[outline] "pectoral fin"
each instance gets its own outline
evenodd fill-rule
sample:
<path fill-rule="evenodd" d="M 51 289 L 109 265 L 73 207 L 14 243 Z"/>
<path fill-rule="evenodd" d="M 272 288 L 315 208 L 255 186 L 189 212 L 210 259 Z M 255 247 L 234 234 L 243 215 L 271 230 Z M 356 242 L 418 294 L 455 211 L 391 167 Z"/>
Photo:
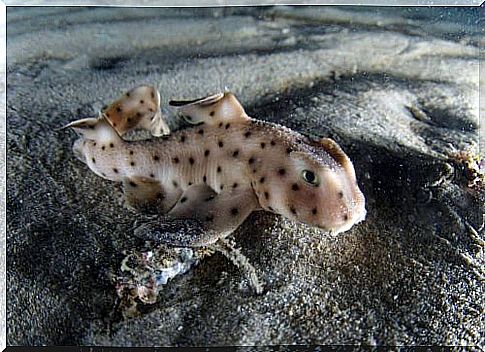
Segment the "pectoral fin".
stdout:
<path fill-rule="evenodd" d="M 230 123 L 235 123 L 245 121 L 249 119 L 242 106 L 233 94 L 227 92 L 225 93 L 219 93 L 200 99 L 189 101 L 170 101 L 169 105 L 176 107 L 178 110 L 184 117 L 187 122 L 194 124 L 204 123 L 213 126 L 223 124 L 220 126 Z"/>
<path fill-rule="evenodd" d="M 218 194 L 206 185 L 194 185 L 184 192 L 172 210 L 167 214 L 167 218 L 145 224 L 138 228 L 136 233 L 138 237 L 155 240 L 173 246 L 193 247 L 206 246 L 215 242 L 220 238 L 225 237 L 234 231 L 259 204 L 251 188 L 242 187 L 238 190 L 223 192 Z"/>
<path fill-rule="evenodd" d="M 131 130 L 138 128 L 144 129 L 150 131 L 153 136 L 160 136 L 170 134 L 169 128 L 161 113 L 160 106 L 160 94 L 154 87 L 143 85 L 130 90 L 117 100 L 101 111 L 106 117 L 117 131 L 122 135 Z"/>
<path fill-rule="evenodd" d="M 184 219 L 163 218 L 150 221 L 144 223 L 135 229 L 134 234 L 137 237 L 146 241 L 152 241 L 158 244 L 162 243 L 169 246 L 178 247 L 190 247 L 201 246 L 197 243 L 202 243 L 213 236 L 205 230 L 202 222 L 196 219 Z"/>

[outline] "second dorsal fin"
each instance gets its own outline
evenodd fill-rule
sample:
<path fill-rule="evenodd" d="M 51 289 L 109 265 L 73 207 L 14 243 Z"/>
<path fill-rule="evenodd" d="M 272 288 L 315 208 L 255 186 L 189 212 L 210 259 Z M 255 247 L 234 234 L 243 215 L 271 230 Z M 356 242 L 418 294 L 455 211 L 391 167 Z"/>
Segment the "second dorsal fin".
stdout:
<path fill-rule="evenodd" d="M 213 126 L 222 123 L 233 123 L 243 122 L 249 119 L 241 104 L 232 93 L 227 92 L 225 93 L 219 93 L 199 99 L 188 101 L 170 101 L 169 104 L 177 108 L 179 112 L 183 115 L 186 121 L 192 124 L 204 123 Z"/>
<path fill-rule="evenodd" d="M 143 85 L 131 89 L 118 99 L 102 110 L 101 112 L 116 130 L 120 135 L 137 128 L 144 129 L 150 131 L 152 135 L 157 137 L 171 133 L 169 128 L 161 113 L 160 106 L 160 95 L 157 89 L 152 86 Z"/>

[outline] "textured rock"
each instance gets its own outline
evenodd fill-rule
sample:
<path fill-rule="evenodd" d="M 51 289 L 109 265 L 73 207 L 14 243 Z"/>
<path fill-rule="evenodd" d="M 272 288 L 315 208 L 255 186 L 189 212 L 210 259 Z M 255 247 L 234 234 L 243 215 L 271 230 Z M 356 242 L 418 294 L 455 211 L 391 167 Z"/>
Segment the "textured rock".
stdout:
<path fill-rule="evenodd" d="M 7 125 L 7 256 L 8 344 L 45 344 L 166 345 L 236 345 L 304 343 L 321 344 L 344 343 L 483 345 L 483 264 L 483 176 L 477 172 L 479 98 L 479 50 L 484 45 L 478 29 L 478 9 L 370 10 L 345 8 L 276 7 L 272 8 L 168 9 L 8 9 Z M 117 296 L 109 275 L 119 269 L 124 251 L 137 245 L 133 235 L 134 220 L 141 216 L 123 206 L 120 187 L 96 176 L 74 158 L 71 148 L 75 135 L 56 129 L 74 119 L 96 115 L 97 110 L 126 90 L 142 82 L 158 86 L 165 107 L 168 99 L 197 98 L 228 87 L 240 100 L 251 116 L 279 123 L 313 136 L 330 136 L 338 141 L 354 162 L 359 182 L 368 201 L 368 219 L 340 236 L 328 236 L 315 229 L 268 214 L 253 214 L 233 237 L 266 286 L 264 295 L 254 296 L 242 274 L 220 253 L 203 259 L 196 268 L 168 283 L 160 294 L 158 303 L 136 318 L 122 319 L 112 311 Z M 171 110 L 165 109 L 173 129 L 181 126 Z M 429 20 L 441 14 L 455 21 L 449 24 Z"/>

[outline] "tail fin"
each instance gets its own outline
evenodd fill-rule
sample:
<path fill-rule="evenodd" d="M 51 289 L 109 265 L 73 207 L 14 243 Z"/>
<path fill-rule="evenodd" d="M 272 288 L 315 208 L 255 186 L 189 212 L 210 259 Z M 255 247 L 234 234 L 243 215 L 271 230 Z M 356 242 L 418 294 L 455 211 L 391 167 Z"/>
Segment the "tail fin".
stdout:
<path fill-rule="evenodd" d="M 85 139 L 97 141 L 102 142 L 114 142 L 122 140 L 118 133 L 105 118 L 106 117 L 101 116 L 100 118 L 87 118 L 74 121 L 62 127 L 62 129 L 71 128 L 79 135 Z"/>

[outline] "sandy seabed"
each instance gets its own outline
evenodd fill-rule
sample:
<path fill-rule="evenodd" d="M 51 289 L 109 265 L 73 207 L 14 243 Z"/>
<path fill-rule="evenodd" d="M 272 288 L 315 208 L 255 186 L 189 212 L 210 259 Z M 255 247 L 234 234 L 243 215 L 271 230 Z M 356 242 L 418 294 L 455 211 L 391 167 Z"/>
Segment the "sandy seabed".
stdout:
<path fill-rule="evenodd" d="M 7 345 L 117 345 L 122 346 L 328 344 L 428 344 L 484 346 L 483 174 L 479 169 L 479 51 L 484 44 L 478 28 L 478 9 L 420 8 L 252 7 L 208 9 L 50 8 L 9 8 L 7 12 L 7 329 Z M 227 88 L 237 96 L 251 116 L 285 125 L 307 135 L 333 137 L 353 160 L 360 185 L 367 199 L 368 219 L 342 235 L 328 237 L 320 231 L 267 213 L 254 213 L 233 236 L 236 244 L 255 268 L 266 289 L 264 295 L 253 295 L 243 274 L 219 253 L 203 259 L 194 269 L 171 280 L 160 293 L 158 303 L 130 319 L 112 313 L 116 295 L 110 274 L 119 270 L 124 251 L 134 246 L 133 223 L 139 214 L 123 206 L 120 187 L 95 175 L 74 157 L 71 148 L 75 135 L 57 128 L 74 119 L 92 116 L 105 104 L 137 84 L 153 84 L 160 90 L 164 111 L 173 129 L 181 127 L 173 112 L 166 108 L 168 99 L 194 99 Z"/>

